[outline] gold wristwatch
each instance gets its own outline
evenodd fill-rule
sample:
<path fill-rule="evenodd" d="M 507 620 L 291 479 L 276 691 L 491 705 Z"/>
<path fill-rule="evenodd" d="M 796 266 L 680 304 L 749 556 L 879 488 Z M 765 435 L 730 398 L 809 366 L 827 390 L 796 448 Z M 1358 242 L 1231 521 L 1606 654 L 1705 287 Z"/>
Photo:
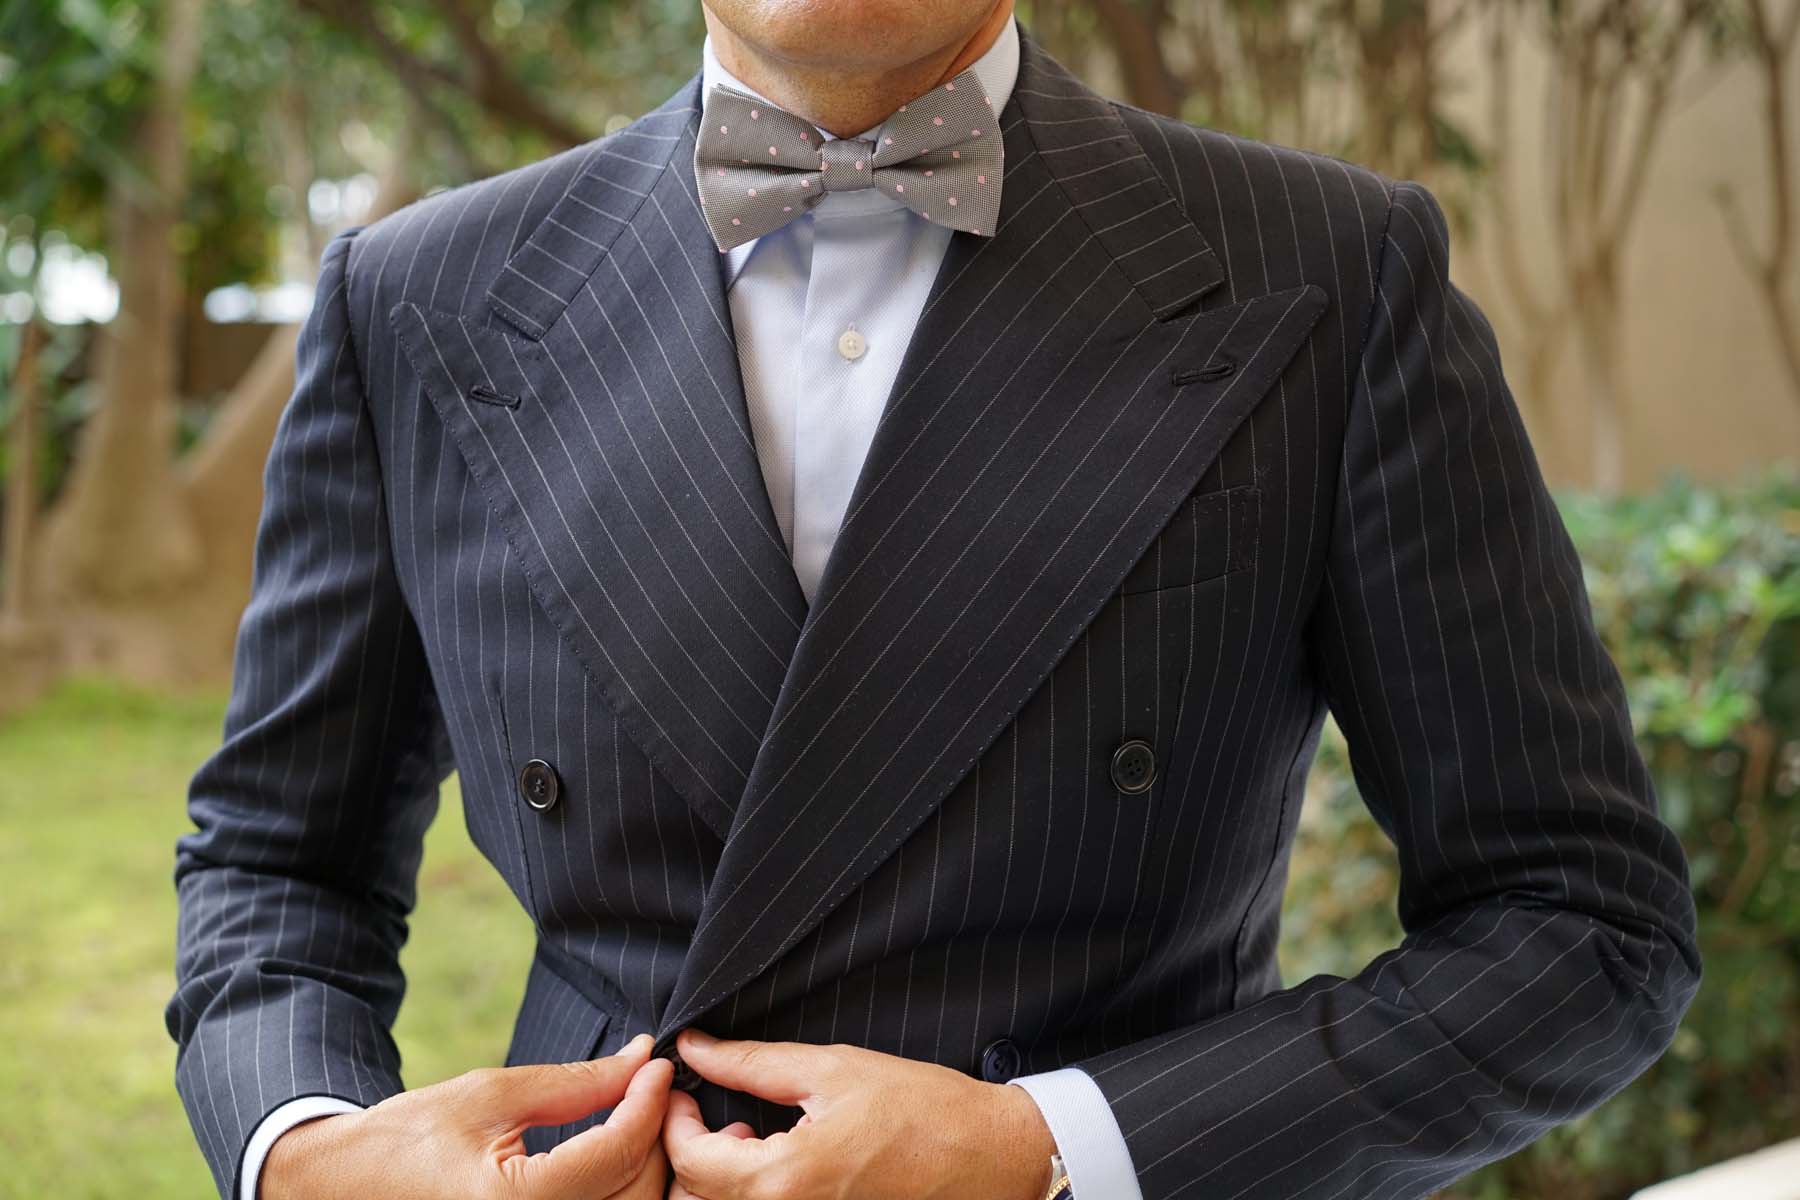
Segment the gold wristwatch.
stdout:
<path fill-rule="evenodd" d="M 1051 1182 L 1043 1200 L 1075 1200 L 1069 1177 L 1060 1154 L 1053 1154 L 1051 1161 Z"/>

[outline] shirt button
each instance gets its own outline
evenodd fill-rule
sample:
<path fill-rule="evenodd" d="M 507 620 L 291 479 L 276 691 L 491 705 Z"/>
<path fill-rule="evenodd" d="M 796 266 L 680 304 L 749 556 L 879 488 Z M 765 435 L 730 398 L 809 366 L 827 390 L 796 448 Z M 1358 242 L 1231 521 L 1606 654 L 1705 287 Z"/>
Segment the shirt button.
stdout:
<path fill-rule="evenodd" d="M 855 329 L 850 329 L 843 332 L 838 339 L 837 344 L 838 351 L 843 358 L 853 362 L 863 356 L 867 348 L 865 336 Z"/>

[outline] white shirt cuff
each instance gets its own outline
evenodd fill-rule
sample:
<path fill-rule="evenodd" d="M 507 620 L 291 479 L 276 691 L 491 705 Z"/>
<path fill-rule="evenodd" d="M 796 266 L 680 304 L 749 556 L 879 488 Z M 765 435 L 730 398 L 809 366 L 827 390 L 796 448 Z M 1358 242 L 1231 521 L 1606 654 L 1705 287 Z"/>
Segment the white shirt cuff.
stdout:
<path fill-rule="evenodd" d="M 257 1200 L 261 1169 L 269 1151 L 276 1140 L 295 1126 L 320 1117 L 360 1111 L 361 1106 L 332 1096 L 312 1095 L 289 1101 L 273 1110 L 259 1122 L 247 1144 L 241 1166 L 239 1200 Z"/>
<path fill-rule="evenodd" d="M 1117 1120 L 1095 1080 L 1079 1068 L 1069 1067 L 1046 1073 L 1024 1076 L 1010 1081 L 1032 1096 L 1045 1120 L 1068 1173 L 1075 1200 L 1142 1200 L 1135 1169 Z"/>

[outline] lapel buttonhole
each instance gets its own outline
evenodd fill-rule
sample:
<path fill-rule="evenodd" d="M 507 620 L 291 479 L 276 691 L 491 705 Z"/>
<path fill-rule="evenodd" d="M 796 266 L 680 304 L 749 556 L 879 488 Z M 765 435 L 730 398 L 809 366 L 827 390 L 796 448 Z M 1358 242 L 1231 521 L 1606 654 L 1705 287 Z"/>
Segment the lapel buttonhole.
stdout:
<path fill-rule="evenodd" d="M 1197 382 L 1215 381 L 1229 377 L 1235 372 L 1237 365 L 1236 361 L 1231 355 L 1221 352 L 1215 354 L 1205 365 L 1198 367 L 1176 368 L 1171 371 L 1171 380 L 1174 385 L 1179 386 Z"/>
<path fill-rule="evenodd" d="M 518 396 L 499 392 L 485 385 L 476 385 L 470 389 L 469 396 L 473 400 L 510 409 L 517 409 L 521 402 Z"/>

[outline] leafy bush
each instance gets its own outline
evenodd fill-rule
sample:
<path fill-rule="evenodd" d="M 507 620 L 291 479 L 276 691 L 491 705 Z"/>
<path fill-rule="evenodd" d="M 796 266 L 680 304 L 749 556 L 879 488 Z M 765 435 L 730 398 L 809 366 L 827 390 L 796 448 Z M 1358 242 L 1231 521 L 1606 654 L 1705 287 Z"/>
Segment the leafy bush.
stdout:
<path fill-rule="evenodd" d="M 1565 495 L 1561 509 L 1583 558 L 1595 621 L 1625 680 L 1640 746 L 1652 770 L 1662 813 L 1680 836 L 1689 856 L 1699 913 L 1706 979 L 1670 1051 L 1640 1079 L 1595 1112 L 1457 1185 L 1458 1200 L 1511 1200 L 1555 1195 L 1560 1200 L 1622 1200 L 1639 1187 L 1800 1134 L 1800 472 L 1788 467 L 1721 489 L 1677 479 L 1655 493 L 1618 499 Z M 1401 937 L 1394 907 L 1397 880 L 1393 850 L 1357 798 L 1340 734 L 1330 729 L 1315 766 L 1292 871 L 1282 951 L 1285 975 L 1296 980 L 1318 972 L 1350 973 Z"/>

